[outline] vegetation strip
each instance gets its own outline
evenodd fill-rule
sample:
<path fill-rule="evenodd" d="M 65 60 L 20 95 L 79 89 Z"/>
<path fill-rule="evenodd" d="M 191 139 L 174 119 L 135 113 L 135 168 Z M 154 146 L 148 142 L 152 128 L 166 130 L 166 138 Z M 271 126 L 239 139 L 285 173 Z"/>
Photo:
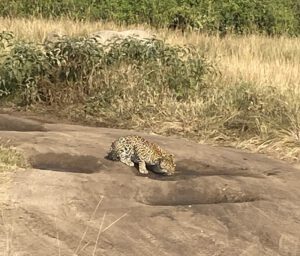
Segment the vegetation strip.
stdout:
<path fill-rule="evenodd" d="M 156 28 L 176 28 L 184 31 L 192 29 L 204 32 L 216 32 L 224 35 L 229 32 L 238 34 L 259 33 L 274 35 L 286 34 L 291 35 L 299 35 L 300 31 L 300 4 L 298 0 L 287 0 L 283 1 L 277 0 L 200 0 L 142 0 L 138 1 L 124 0 L 112 0 L 108 1 L 90 0 L 68 0 L 60 1 L 48 0 L 40 1 L 24 0 L 20 1 L 0 1 L 0 17 L 26 17 L 24 18 L 35 17 L 57 19 L 63 17 L 67 17 L 74 20 L 87 21 L 113 21 L 119 24 L 147 24 Z"/>
<path fill-rule="evenodd" d="M 33 108 L 39 111 L 59 109 L 59 115 L 90 124 L 130 129 L 151 130 L 160 134 L 175 134 L 190 138 L 201 142 L 245 148 L 255 151 L 270 153 L 284 159 L 297 160 L 299 156 L 299 60 L 300 56 L 299 39 L 283 37 L 275 38 L 253 35 L 238 37 L 231 35 L 222 39 L 217 36 L 194 33 L 183 35 L 162 30 L 157 33 L 166 40 L 151 39 L 141 40 L 130 38 L 123 40 L 114 40 L 104 45 L 99 43 L 88 33 L 84 34 L 82 30 L 91 31 L 95 27 L 100 28 L 106 26 L 97 23 L 75 22 L 68 20 L 53 21 L 37 20 L 12 20 L 8 25 L 4 19 L 2 23 L 14 30 L 14 34 L 3 32 L 1 36 L 2 40 L 0 74 L 1 103 Z M 61 37 L 58 41 L 44 44 L 40 36 L 55 25 L 59 28 L 68 27 L 70 36 Z M 125 28 L 110 24 L 113 29 L 120 30 Z M 29 28 L 25 36 L 23 27 Z"/>

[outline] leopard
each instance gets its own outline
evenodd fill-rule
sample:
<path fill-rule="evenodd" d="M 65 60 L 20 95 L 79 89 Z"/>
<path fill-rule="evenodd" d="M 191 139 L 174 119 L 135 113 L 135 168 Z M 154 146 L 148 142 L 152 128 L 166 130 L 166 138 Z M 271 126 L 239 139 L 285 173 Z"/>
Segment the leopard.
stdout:
<path fill-rule="evenodd" d="M 147 167 L 153 172 L 165 175 L 174 175 L 176 166 L 175 162 L 174 155 L 169 153 L 156 144 L 151 142 L 140 136 L 136 135 L 128 135 L 126 136 L 122 136 L 112 142 L 111 146 L 107 155 L 107 158 L 114 161 L 119 161 L 123 163 L 128 166 L 135 166 L 135 164 L 138 164 L 138 172 L 144 175 L 149 173 Z"/>

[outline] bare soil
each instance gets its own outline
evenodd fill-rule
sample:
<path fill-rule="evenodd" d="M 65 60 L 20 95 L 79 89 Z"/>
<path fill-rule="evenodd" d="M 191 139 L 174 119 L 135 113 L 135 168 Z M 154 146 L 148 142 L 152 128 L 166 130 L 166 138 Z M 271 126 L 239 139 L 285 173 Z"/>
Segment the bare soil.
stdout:
<path fill-rule="evenodd" d="M 91 127 L 62 123 L 38 121 L 28 117 L 24 118 L 9 114 L 0 114 L 0 135 L 2 139 L 10 139 L 11 143 L 24 153 L 33 168 L 11 172 L 9 182 L 0 187 L 6 197 L 1 197 L 0 238 L 0 255 L 82 255 L 159 255 L 244 256 L 269 255 L 300 256 L 300 171 L 287 163 L 270 159 L 265 156 L 232 149 L 201 145 L 178 138 L 136 133 L 132 131 Z M 118 137 L 127 134 L 139 134 L 165 148 L 176 155 L 177 168 L 174 176 L 163 176 L 152 173 L 146 176 L 141 176 L 135 168 L 105 159 L 106 153 L 112 141 Z"/>

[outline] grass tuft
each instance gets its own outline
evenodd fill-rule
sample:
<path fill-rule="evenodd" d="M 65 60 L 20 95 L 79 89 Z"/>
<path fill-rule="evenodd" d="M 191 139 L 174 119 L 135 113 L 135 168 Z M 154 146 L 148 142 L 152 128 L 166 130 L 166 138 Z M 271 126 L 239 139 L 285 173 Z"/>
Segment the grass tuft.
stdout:
<path fill-rule="evenodd" d="M 6 145 L 0 144 L 0 172 L 2 171 L 6 171 L 12 168 L 18 167 L 25 168 L 27 165 L 27 163 L 23 155 L 15 149 L 12 147 Z"/>

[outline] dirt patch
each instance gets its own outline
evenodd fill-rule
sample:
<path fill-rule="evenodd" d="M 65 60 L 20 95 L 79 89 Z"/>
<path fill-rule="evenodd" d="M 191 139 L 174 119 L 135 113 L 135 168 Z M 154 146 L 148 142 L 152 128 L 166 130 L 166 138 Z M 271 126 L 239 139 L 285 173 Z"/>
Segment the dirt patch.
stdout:
<path fill-rule="evenodd" d="M 12 172 L 9 186 L 4 193 L 8 199 L 1 209 L 0 226 L 0 251 L 7 255 L 94 255 L 167 255 L 270 256 L 300 256 L 300 172 L 288 164 L 258 155 L 230 149 L 211 147 L 173 138 L 166 138 L 159 136 L 144 135 L 147 139 L 158 143 L 169 151 L 175 154 L 177 161 L 176 173 L 172 176 L 164 176 L 150 172 L 148 175 L 140 175 L 135 167 L 129 167 L 119 162 L 109 161 L 105 157 L 112 141 L 121 135 L 132 134 L 132 131 L 88 127 L 56 123 L 39 125 L 46 127 L 47 131 L 27 130 L 1 131 L 1 137 L 14 140 L 15 144 L 27 156 L 33 168 L 20 172 Z"/>

